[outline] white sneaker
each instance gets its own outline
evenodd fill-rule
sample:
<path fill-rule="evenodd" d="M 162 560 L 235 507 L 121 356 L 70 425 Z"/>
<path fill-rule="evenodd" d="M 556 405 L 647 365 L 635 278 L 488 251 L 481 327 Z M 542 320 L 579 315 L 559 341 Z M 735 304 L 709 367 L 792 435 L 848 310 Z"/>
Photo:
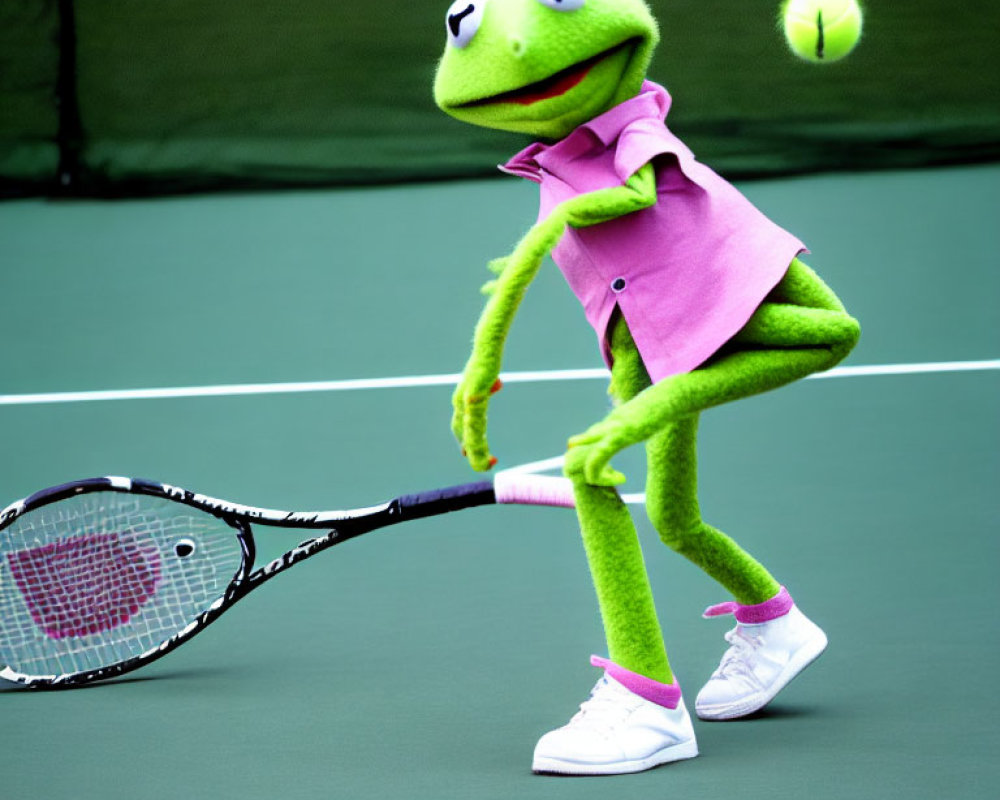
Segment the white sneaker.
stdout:
<path fill-rule="evenodd" d="M 703 720 L 729 720 L 749 715 L 764 707 L 797 675 L 821 654 L 827 645 L 827 635 L 792 604 L 784 614 L 768 621 L 756 623 L 741 622 L 724 636 L 731 646 L 724 655 L 719 667 L 696 697 L 696 714 Z"/>
<path fill-rule="evenodd" d="M 567 725 L 544 735 L 534 749 L 533 772 L 572 775 L 600 775 L 639 772 L 665 763 L 697 756 L 698 751 L 691 720 L 677 689 L 674 709 L 666 707 L 640 696 L 606 673 L 596 684 L 589 699 L 580 706 L 580 710 Z M 618 674 L 625 671 L 618 667 Z"/>

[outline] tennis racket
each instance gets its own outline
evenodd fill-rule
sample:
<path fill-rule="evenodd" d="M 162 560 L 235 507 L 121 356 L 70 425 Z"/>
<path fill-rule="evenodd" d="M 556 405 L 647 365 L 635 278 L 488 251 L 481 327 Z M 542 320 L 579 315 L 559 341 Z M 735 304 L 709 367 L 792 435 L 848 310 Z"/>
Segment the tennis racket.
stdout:
<path fill-rule="evenodd" d="M 0 511 L 0 678 L 34 687 L 68 687 L 117 676 L 148 664 L 191 639 L 259 585 L 314 554 L 365 533 L 402 522 L 476 506 L 498 503 L 573 506 L 572 485 L 564 478 L 501 471 L 491 480 L 398 497 L 378 506 L 343 511 L 289 512 L 244 506 L 151 481 L 118 477 L 90 478 L 42 490 Z M 255 568 L 254 526 L 322 530 L 270 562 Z"/>

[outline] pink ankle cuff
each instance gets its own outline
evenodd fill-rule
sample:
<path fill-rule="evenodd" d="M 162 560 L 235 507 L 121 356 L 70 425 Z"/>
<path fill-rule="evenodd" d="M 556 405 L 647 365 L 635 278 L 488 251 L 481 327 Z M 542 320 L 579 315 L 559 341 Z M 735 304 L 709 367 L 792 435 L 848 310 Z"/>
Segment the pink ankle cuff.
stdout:
<path fill-rule="evenodd" d="M 621 684 L 634 693 L 655 704 L 671 709 L 676 709 L 681 699 L 681 690 L 676 680 L 671 684 L 665 684 L 628 670 L 602 657 L 591 655 L 591 665 L 604 669 L 607 675 Z"/>
<path fill-rule="evenodd" d="M 774 597 L 762 603 L 754 605 L 742 605 L 734 601 L 719 604 L 711 606 L 703 613 L 703 617 L 708 618 L 729 614 L 733 614 L 738 622 L 748 624 L 761 624 L 785 615 L 790 611 L 795 603 L 783 585 L 778 594 Z"/>

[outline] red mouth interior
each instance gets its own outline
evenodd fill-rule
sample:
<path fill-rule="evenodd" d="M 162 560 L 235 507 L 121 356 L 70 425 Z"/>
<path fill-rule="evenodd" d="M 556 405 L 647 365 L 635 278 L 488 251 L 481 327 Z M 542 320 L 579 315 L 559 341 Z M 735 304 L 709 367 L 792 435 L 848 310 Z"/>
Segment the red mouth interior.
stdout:
<path fill-rule="evenodd" d="M 610 54 L 608 50 L 591 58 L 573 65 L 547 78 L 520 88 L 464 104 L 463 107 L 502 103 L 512 103 L 520 105 L 528 105 L 565 94 L 584 80 L 591 69 L 600 61 Z"/>
<path fill-rule="evenodd" d="M 594 64 L 595 60 L 589 60 L 559 73 L 547 80 L 534 84 L 512 93 L 506 102 L 511 102 L 521 105 L 529 105 L 539 101 L 556 97 L 563 94 L 582 82 Z"/>

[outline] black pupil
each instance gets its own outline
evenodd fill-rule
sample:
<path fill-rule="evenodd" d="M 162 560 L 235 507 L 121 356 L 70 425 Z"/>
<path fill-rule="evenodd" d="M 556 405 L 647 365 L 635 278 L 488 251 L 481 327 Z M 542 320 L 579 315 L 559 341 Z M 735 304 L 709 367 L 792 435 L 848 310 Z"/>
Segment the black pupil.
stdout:
<path fill-rule="evenodd" d="M 448 18 L 448 24 L 453 36 L 458 36 L 459 34 L 461 23 L 463 19 L 474 12 L 475 8 L 473 4 L 469 4 L 464 10 L 457 14 L 451 14 Z"/>
<path fill-rule="evenodd" d="M 184 541 L 185 542 L 178 542 L 175 546 L 175 552 L 178 557 L 184 558 L 193 554 L 195 548 L 192 543 Z"/>

